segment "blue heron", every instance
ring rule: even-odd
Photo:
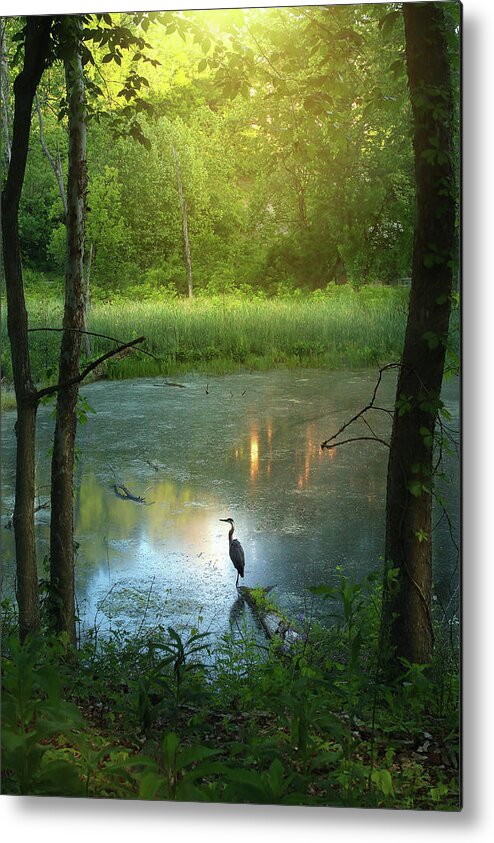
[[[234,520],[231,518],[219,519],[223,522],[229,523],[231,526],[228,536],[229,540],[229,552],[230,558],[237,572],[236,588],[238,586],[239,576],[244,577],[245,561],[244,551],[240,543],[237,539],[233,539],[233,535],[235,527]]]

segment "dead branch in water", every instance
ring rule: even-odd
[[[155,502],[146,502],[145,498],[140,496],[135,495],[129,491],[127,487],[119,480],[113,467],[111,467],[114,477],[114,483],[112,484],[112,488],[117,497],[124,500],[128,500],[148,506],[153,504]]]

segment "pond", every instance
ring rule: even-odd
[[[322,609],[307,591],[309,585],[335,584],[343,574],[358,579],[382,567],[387,449],[379,443],[360,441],[323,452],[319,445],[371,400],[377,372],[296,370],[222,376],[188,375],[179,386],[166,386],[163,379],[92,383],[81,391],[95,411],[79,429],[74,531],[77,542],[76,589],[81,634],[95,628],[101,634],[120,627],[128,631],[159,622],[180,629],[193,626],[219,634],[245,617],[235,589],[236,572],[228,556],[228,526],[219,519],[232,517],[246,556],[245,586],[274,585],[277,602],[292,613],[317,613]],[[456,456],[446,456],[444,468],[451,480],[443,489],[453,527],[454,543],[448,520],[437,511],[434,538],[434,580],[438,597],[451,615],[457,604],[458,571],[459,468]],[[53,421],[50,408],[41,407],[38,420],[37,478],[40,500],[47,500]],[[4,524],[13,507],[15,443],[13,429],[15,415],[6,413],[2,424]],[[5,594],[14,589],[14,547],[12,530],[2,529]],[[40,573],[48,551],[49,511],[41,509],[36,516]],[[458,430],[459,398],[456,381],[445,385],[444,399],[452,418],[449,424]],[[380,406],[393,406],[395,374],[385,373],[379,395]],[[374,411],[371,424],[376,436],[389,437],[389,416]],[[112,488],[116,478],[145,503],[120,499]],[[351,435],[370,435],[361,423]]]

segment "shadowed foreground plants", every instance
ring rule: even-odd
[[[288,654],[275,644],[269,649],[244,629],[239,636],[231,633],[213,644],[205,634],[194,630],[184,639],[173,628],[157,628],[135,637],[116,636],[95,646],[87,644],[68,658],[65,642],[52,637],[42,641],[29,639],[22,647],[12,634],[5,641],[3,679],[3,792],[13,794],[64,795],[137,799],[458,810],[458,677],[457,652],[439,646],[440,664],[428,666],[404,665],[402,676],[392,684],[384,684],[379,676],[378,627],[380,590],[372,578],[356,585],[343,577],[337,589],[314,589],[328,603],[326,626],[307,625],[297,646]]]

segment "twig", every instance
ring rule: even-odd
[[[154,586],[155,578],[157,577],[153,576],[150,588],[148,594],[147,602],[146,605],[143,617],[140,624],[137,635],[139,636],[141,632],[146,616],[149,607],[151,596],[152,591]]]
[[[124,344],[124,341],[114,337],[95,332],[90,331],[83,329],[70,328],[38,327],[33,328],[29,328],[27,332],[68,332],[79,333],[85,335],[109,340],[120,344]],[[135,349],[140,353],[144,354],[160,362],[163,359],[146,350],[147,349]]]
[[[321,446],[322,449],[326,449],[330,450],[335,448],[341,445],[347,444],[352,442],[363,441],[372,441],[380,443],[384,445],[385,447],[390,448],[390,445],[384,440],[378,437],[374,436],[362,436],[358,437],[353,437],[330,444],[323,443]]]
[[[376,399],[378,390],[382,380],[383,373],[389,369],[398,367],[400,364],[396,363],[392,363],[384,366],[379,369],[379,373],[370,402],[349,420],[343,424],[337,432],[321,444],[321,449],[330,449],[336,446],[336,444],[343,444],[343,442],[337,443],[334,442],[347,428],[355,422],[363,417],[370,409],[392,415],[392,411],[386,408],[379,407],[374,404]],[[389,444],[377,437],[372,437],[377,441],[389,447]],[[357,440],[353,439],[344,440],[345,443]],[[368,439],[371,437],[359,437],[363,439]]]

